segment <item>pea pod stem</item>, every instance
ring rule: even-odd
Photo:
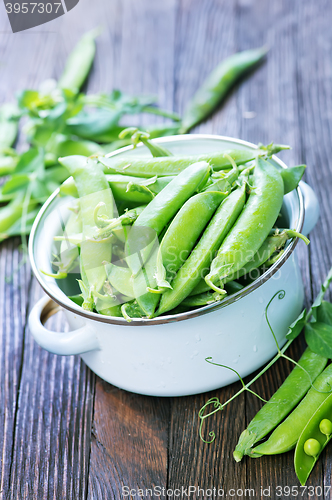
[[[142,131],[137,128],[133,127],[128,128],[123,130],[119,135],[119,139],[124,139],[131,133],[131,140],[135,148],[139,142],[142,142],[150,151],[153,157],[165,157],[172,156],[171,152],[162,146],[157,144],[155,141],[153,142],[149,140],[150,134]]]

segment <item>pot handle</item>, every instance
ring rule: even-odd
[[[303,195],[304,201],[305,214],[303,227],[301,232],[306,236],[311,232],[317,223],[320,214],[320,210],[318,198],[313,190],[308,184],[301,180],[299,184]]]
[[[98,340],[92,329],[86,324],[82,327],[71,332],[62,332],[62,333],[51,331],[44,327],[44,324],[48,318],[59,311],[61,307],[48,297],[44,297],[35,304],[29,316],[29,328],[34,338],[39,345],[45,349],[55,354],[64,355],[73,355],[80,354],[100,348]]]

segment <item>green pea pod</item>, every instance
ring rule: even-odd
[[[236,281],[231,281],[224,285],[228,295],[231,295],[240,291],[245,287]]]
[[[105,266],[108,279],[112,287],[113,287],[125,296],[134,298],[134,292],[131,279],[132,274],[130,269],[125,267],[121,267],[110,263]]]
[[[115,175],[106,175],[106,177],[112,190],[114,197],[117,202],[118,200],[142,204],[147,204],[153,199],[154,195],[160,192],[167,184],[173,180],[172,176],[148,179],[137,177],[113,174]],[[78,194],[74,179],[70,176],[60,187],[60,195],[65,196],[71,196],[78,197]],[[137,185],[144,185],[148,187],[150,192],[142,192],[131,190],[127,190],[128,186],[131,182]]]
[[[149,141],[150,136],[149,133],[142,131],[137,128],[133,127],[129,127],[120,132],[119,139],[124,139],[131,133],[131,140],[135,148],[139,142],[142,142],[150,151],[153,157],[163,157],[172,156],[172,153],[170,151],[159,144],[150,140]]]
[[[259,157],[256,161],[256,165],[254,173],[254,184],[244,210],[227,237],[222,244],[216,256],[211,265],[211,271],[205,278],[206,282],[213,288],[214,284],[220,280],[223,283],[228,276],[236,274],[246,263],[250,261],[266,239],[278,216],[282,205],[284,193],[284,185],[279,172],[271,163]]]
[[[12,234],[11,230],[12,226],[18,222],[21,218],[24,213],[24,210],[26,210],[26,216],[28,216],[29,212],[33,211],[38,203],[34,199],[29,200],[26,207],[24,207],[25,201],[25,194],[23,191],[19,191],[16,197],[5,206],[0,208],[0,242],[6,239]],[[24,222],[22,218],[20,227],[24,227]]]
[[[286,194],[290,192],[297,187],[304,173],[306,166],[307,165],[301,165],[281,170],[281,175],[283,180],[284,186],[284,194]]]
[[[220,300],[221,298],[220,294],[219,294],[215,292],[208,291],[208,292],[203,293],[193,296],[189,296],[182,301],[181,304],[182,306],[193,307],[200,307],[214,303]]]
[[[156,293],[152,293],[148,290],[155,289],[157,284],[155,275],[157,262],[158,250],[158,245],[156,245],[152,251],[150,256],[138,274],[132,277],[133,283],[134,295],[140,308],[148,319],[152,317],[160,300],[160,294]]]
[[[332,437],[332,393],[325,400],[317,409],[304,428],[298,440],[295,451],[294,460],[295,471],[302,485],[304,486],[321,453]],[[315,450],[306,449],[311,440],[314,440],[314,445],[316,444],[317,449]]]
[[[243,185],[231,193],[220,205],[196,246],[188,258],[178,272],[172,283],[172,290],[167,290],[162,296],[157,315],[162,314],[178,306],[192,291],[208,271],[210,265],[215,253],[241,213],[246,199],[246,186],[244,181]]]
[[[64,158],[60,158],[58,162],[68,169],[70,175],[74,177],[76,185],[80,198],[80,207],[83,229],[83,240],[81,245],[80,258],[80,263],[82,279],[87,291],[83,307],[91,310],[98,293],[102,290],[106,277],[106,271],[103,262],[111,262],[111,246],[107,240],[99,241],[95,239],[96,234],[95,221],[95,211],[98,204],[102,201],[103,207],[100,213],[105,215],[109,219],[113,218],[113,199],[112,192],[106,179],[97,161],[92,160],[82,156],[72,156]]]
[[[210,172],[210,166],[204,161],[193,164],[182,172],[169,183],[147,206],[134,223],[127,239],[127,262],[133,273],[135,275],[141,270],[142,264],[146,261],[157,238],[167,223],[172,219],[179,209],[195,192],[200,185],[206,182]]]
[[[309,244],[309,240],[303,235],[292,230],[287,229],[266,238],[263,244],[249,261],[235,273],[230,273],[223,281],[224,284],[237,279],[243,276],[250,275],[251,272],[258,269],[265,264],[273,265],[272,264],[274,260],[269,259],[286,244],[287,240],[298,237],[303,240],[307,244]],[[207,283],[215,292],[220,292],[220,289],[206,278]],[[276,256],[279,257],[280,253]]]
[[[254,49],[236,53],[225,60],[218,65],[207,78],[189,103],[185,111],[182,122],[180,133],[185,133],[209,116],[213,112],[235,83],[236,81],[263,59],[266,54],[267,50],[264,46],[263,48]]]
[[[332,363],[315,379],[313,386],[299,404],[280,425],[276,428],[267,441],[253,448],[245,449],[246,454],[255,458],[264,455],[271,455],[283,453],[294,448],[305,426],[316,410],[331,394],[332,380]],[[292,385],[291,393],[291,397],[295,399],[294,388]],[[320,363],[324,364],[324,357]]]
[[[57,261],[52,264],[58,268],[58,273],[52,276],[58,279],[62,279],[67,277],[68,272],[75,266],[75,262],[79,256],[79,249],[77,243],[71,239],[72,235],[76,236],[82,233],[82,223],[81,216],[80,212],[76,213],[74,211],[70,216],[65,226],[63,237],[61,241],[59,255]],[[81,245],[81,241],[79,245]]]
[[[232,186],[237,179],[240,173],[238,168],[236,164],[234,164],[232,170],[227,174],[218,179],[213,181],[212,184],[208,185],[207,187],[202,190],[204,191],[215,191],[230,192]]]
[[[232,164],[229,158],[230,156],[238,166],[239,165],[254,159],[260,151],[244,150],[226,150],[213,153],[190,156],[162,157],[156,158],[148,158],[118,157],[117,155],[109,157],[99,157],[99,161],[104,165],[106,173],[115,173],[127,175],[133,175],[138,177],[171,176],[177,175],[184,170],[190,165],[194,163],[203,161],[208,162],[213,169],[217,171],[232,168]]]
[[[168,283],[186,260],[202,232],[212,217],[214,213],[222,201],[227,197],[227,193],[210,191],[200,193],[190,198],[179,211],[173,220],[162,240],[160,245],[159,252],[161,256],[157,263],[157,283],[159,287],[171,287]]]
[[[284,246],[288,239],[298,237],[304,239],[306,243],[310,242],[304,236],[291,230],[285,230],[280,233],[274,234],[268,237],[250,261],[248,262],[240,269],[235,273],[229,275],[224,281],[225,285],[234,280],[246,275],[249,275],[253,270],[257,270],[261,266],[278,250]],[[205,280],[202,279],[195,288],[191,294],[194,295],[206,291],[210,288],[219,292],[219,288],[212,282],[208,284]]]
[[[327,364],[327,358],[317,355],[307,348],[298,362],[299,366],[295,366],[284,382],[271,398],[259,411],[252,420],[246,429],[242,432],[237,445],[233,454],[235,460],[240,461],[245,454],[250,454],[253,446],[275,428],[293,409],[301,400],[310,388],[311,382],[316,380]]]
[[[96,50],[95,39],[99,34],[101,30],[92,30],[83,36],[69,56],[67,60],[65,68],[59,80],[58,84],[59,88],[68,89],[77,93],[84,83],[90,71],[95,55]]]
[[[197,285],[195,287],[191,292],[189,295],[189,296],[193,296],[199,294],[209,291],[211,291],[211,287],[206,283],[204,278],[201,278]]]

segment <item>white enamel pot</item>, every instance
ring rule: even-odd
[[[59,232],[61,216],[65,217],[69,199],[59,197],[57,190],[43,206],[34,224],[29,241],[29,253],[33,272],[48,296],[40,300],[34,307],[29,318],[30,329],[36,341],[44,348],[54,353],[64,355],[80,354],[85,363],[100,377],[120,388],[140,394],[159,396],[181,396],[195,394],[215,389],[235,382],[238,378],[233,371],[210,364],[205,359],[212,356],[215,362],[234,368],[243,377],[253,372],[267,362],[278,350],[266,320],[265,311],[268,304],[268,317],[280,346],[284,344],[288,327],[300,313],[303,305],[304,291],[299,268],[294,250],[298,240],[290,243],[279,260],[258,279],[242,290],[220,302],[185,313],[160,317],[149,320],[137,319],[129,323],[121,318],[103,316],[85,311],[70,300],[60,287],[60,282],[45,275],[40,271],[52,272],[50,264],[53,238]],[[282,212],[289,227],[308,234],[316,223],[319,215],[318,201],[312,189],[302,181],[299,188],[285,196]],[[255,145],[240,140],[219,136],[189,135],[163,138],[157,140],[163,143],[175,154],[196,154],[207,153],[223,149],[256,149]],[[71,331],[67,333],[59,333],[48,330],[43,324],[48,316],[57,310],[60,306],[64,309]],[[148,155],[146,147],[139,147],[134,151],[129,146],[112,154],[119,155]],[[273,157],[274,163],[280,168],[288,168],[278,158]]]

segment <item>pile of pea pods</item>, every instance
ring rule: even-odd
[[[318,295],[309,311],[304,310],[290,327],[287,336],[288,342],[269,365],[281,356],[295,363],[295,367],[281,386],[270,399],[260,410],[241,434],[233,455],[237,462],[241,461],[244,455],[254,458],[258,458],[264,455],[273,455],[287,452],[295,448],[294,461],[295,471],[303,487],[319,457],[332,436],[332,364],[327,363],[332,357],[332,303],[322,300],[332,280],[332,269],[331,269]],[[301,332],[303,328],[308,346],[297,363],[283,353]],[[264,440],[269,435],[268,439]]]
[[[194,156],[175,156],[137,129],[128,129],[121,134],[131,134],[135,146],[141,140],[153,155],[146,158],[132,156],[88,158],[81,156],[71,156],[58,159],[71,176],[60,188],[61,195],[71,195],[78,198],[77,207],[68,219],[63,235],[58,235],[58,255],[54,262],[56,278],[63,278],[79,264],[81,294],[71,298],[85,309],[109,316],[124,317],[129,321],[133,318],[149,318],[184,312],[223,300],[227,295],[239,291],[252,277],[252,271],[256,271],[256,277],[279,257],[287,241],[299,236],[308,243],[308,239],[291,229],[275,227],[285,194],[297,186],[305,167],[295,167],[284,172],[277,169],[267,157],[284,147],[271,145],[254,151],[232,150]]]

